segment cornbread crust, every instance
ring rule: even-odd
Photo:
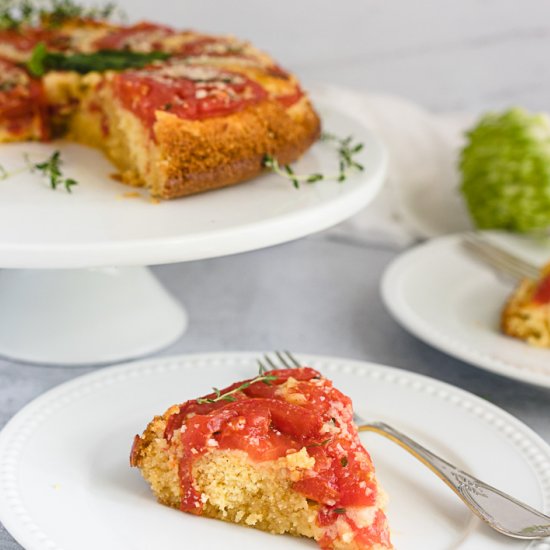
[[[201,494],[203,505],[201,515],[259,529],[276,534],[287,534],[320,540],[326,532],[315,523],[319,506],[294,490],[291,483],[300,479],[305,469],[311,468],[313,459],[304,448],[297,452],[275,460],[253,463],[245,452],[237,450],[220,450],[214,449],[198,459],[193,468],[195,487]],[[149,424],[141,437],[136,435],[130,463],[139,468],[143,477],[150,485],[159,502],[176,509],[180,508],[180,484],[178,470],[182,449],[179,433],[175,431],[170,443],[164,437],[168,417],[179,412],[179,406],[173,406],[164,415],[155,417]],[[331,547],[335,550],[365,550],[364,546],[358,545],[354,540],[346,522],[339,518],[332,527],[339,535]],[[380,489],[372,512],[385,507],[386,501],[385,493]],[[369,546],[369,550],[388,550],[387,546],[376,544]],[[357,514],[365,514],[364,508]]]
[[[182,119],[167,112],[158,111],[154,131],[164,178],[149,188],[152,195],[167,199],[187,195],[234,184],[258,176],[264,169],[262,160],[266,154],[272,155],[285,164],[297,159],[319,138],[320,122],[308,99],[304,97],[287,110],[276,100],[265,101],[228,116],[211,118],[199,122]]]
[[[538,347],[550,348],[550,304],[540,304],[532,300],[538,285],[536,280],[524,279],[508,300],[502,312],[501,319],[501,329],[505,334],[525,341],[529,344]],[[550,271],[547,267],[543,272],[543,276],[549,275]]]

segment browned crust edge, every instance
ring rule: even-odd
[[[308,99],[304,97],[296,104],[286,109],[275,100],[266,101],[233,115],[199,121],[182,120],[168,113],[159,112],[155,132],[160,158],[161,178],[149,185],[152,195],[164,199],[175,198],[228,186],[253,178],[264,171],[263,161],[266,154],[270,154],[283,164],[295,161],[318,139],[321,129],[320,119]]]

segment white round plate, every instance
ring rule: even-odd
[[[267,534],[256,530],[181,513],[158,504],[137,470],[129,468],[128,457],[134,434],[142,431],[150,419],[171,405],[208,392],[213,384],[220,387],[239,379],[256,375],[255,353],[224,353],[159,359],[100,370],[57,387],[30,403],[8,423],[0,435],[0,521],[27,550],[56,550],[77,548],[81,550],[142,550],[176,548],[223,548],[230,550],[297,548],[316,548],[311,541]],[[365,418],[383,420],[395,426],[464,469],[537,508],[549,512],[550,500],[550,448],[525,425],[490,403],[461,390],[422,376],[374,364],[340,359],[300,356],[302,360],[323,372],[354,400],[356,411]],[[492,531],[478,520],[437,477],[398,446],[374,434],[363,434],[363,440],[373,457],[379,478],[390,496],[389,515],[395,547],[401,550],[479,550],[548,548],[534,543],[511,540]]]
[[[401,255],[390,264],[383,276],[381,288],[384,301],[394,318],[414,335],[442,351],[474,365],[515,379],[550,388],[550,350],[534,348],[521,341],[501,334],[499,328],[501,310],[514,287],[513,282],[498,277],[492,270],[475,259],[461,246],[461,235],[451,235],[432,240]],[[547,248],[536,247],[532,240],[527,247],[520,237],[493,234],[494,241],[531,260],[542,259]]]
[[[72,268],[105,266],[147,265],[199,259],[246,251],[285,242],[329,227],[356,213],[372,200],[381,186],[386,172],[387,157],[384,147],[364,125],[339,110],[337,102],[317,101],[314,94],[313,98],[323,121],[324,129],[339,136],[351,135],[366,146],[356,157],[366,170],[351,174],[345,182],[327,181],[303,185],[297,191],[289,180],[273,174],[266,174],[246,183],[181,199],[153,204],[143,190],[137,198],[124,197],[137,191],[112,180],[109,175],[116,171],[100,152],[80,145],[58,142],[50,144],[24,143],[1,145],[0,164],[9,171],[24,165],[23,155],[27,152],[33,162],[44,159],[57,149],[61,150],[65,175],[80,181],[70,194],[63,189],[51,190],[38,174],[23,173],[0,181],[0,266],[26,268]],[[333,174],[338,172],[338,156],[334,145],[318,141],[295,166],[296,172]]]

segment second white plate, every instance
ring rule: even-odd
[[[462,246],[460,234],[433,239],[403,254],[391,263],[383,277],[381,288],[384,301],[394,318],[414,335],[442,351],[474,365],[515,379],[545,387],[550,387],[550,350],[534,348],[521,341],[503,335],[499,329],[501,311],[514,285],[498,278],[491,269],[472,258]],[[505,243],[512,249],[516,238],[507,236]],[[531,259],[536,257],[533,252]]]
[[[180,548],[243,550],[262,548],[266,550],[316,548],[312,541],[270,534],[251,529],[181,513],[158,504],[137,471],[129,468],[128,455],[134,434],[142,431],[149,420],[172,404],[206,393],[212,385],[222,386],[256,373],[255,353],[226,353],[165,358],[109,368],[76,379],[46,393],[17,413],[0,434],[0,521],[27,550],[142,550]],[[357,413],[365,418],[386,421],[473,474],[541,510],[550,511],[550,448],[526,426],[492,404],[458,389],[425,377],[376,364],[340,359],[299,356],[334,380],[336,386],[352,397]],[[389,517],[394,545],[400,550],[543,550],[546,545],[508,539],[481,523],[433,473],[396,445],[375,434],[361,436],[372,456],[380,479],[390,496]]]

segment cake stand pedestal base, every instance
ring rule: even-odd
[[[0,271],[0,355],[18,361],[43,365],[83,366],[117,362],[153,353],[171,344],[183,334],[187,325],[187,317],[181,305],[171,297],[146,267],[63,270],[32,270],[6,269]]]

